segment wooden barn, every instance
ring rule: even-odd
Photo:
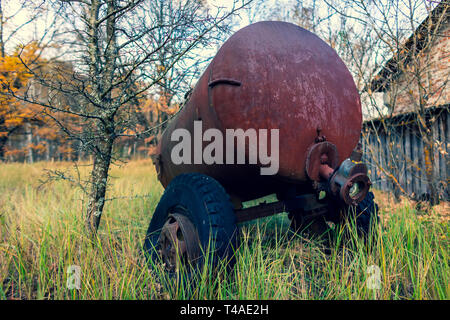
[[[449,200],[448,182],[450,166],[449,162],[450,120],[449,116],[450,94],[449,80],[450,62],[450,40],[449,5],[447,1],[442,1],[420,25],[404,44],[400,51],[385,64],[373,79],[369,87],[372,92],[382,95],[384,104],[388,112],[382,116],[366,119],[363,126],[363,144],[366,163],[369,165],[370,175],[375,187],[384,190],[390,190],[397,196],[403,193],[417,199],[428,198],[434,189],[441,200]]]

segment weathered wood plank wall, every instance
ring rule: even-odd
[[[375,187],[382,190],[391,191],[396,191],[395,185],[392,181],[392,177],[398,180],[402,188],[410,195],[417,198],[429,192],[425,172],[425,163],[423,149],[423,141],[418,131],[410,122],[393,124],[387,124],[387,131],[380,122],[376,125],[370,122],[365,122],[363,128],[363,136],[362,140],[364,153],[363,159],[369,167],[369,175]],[[450,141],[450,120],[448,108],[441,110],[435,115],[436,119],[432,126],[432,133],[435,144],[434,156],[436,160],[434,170],[435,175],[438,181],[438,187],[441,199],[449,201],[449,192],[448,188],[450,175],[450,161],[449,157]],[[389,179],[389,174],[393,175]]]

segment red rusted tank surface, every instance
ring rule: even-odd
[[[211,176],[220,182],[228,192],[246,200],[272,193],[282,184],[289,183],[304,184],[309,178],[305,170],[309,150],[319,136],[336,147],[338,157],[328,164],[333,168],[349,157],[359,140],[362,122],[360,97],[350,72],[334,50],[316,35],[291,23],[281,22],[260,22],[248,26],[238,31],[225,42],[199,80],[185,106],[165,130],[158,146],[158,155],[156,163],[160,181],[165,187],[178,174],[190,172],[200,172]],[[279,170],[276,176],[260,176],[259,165],[195,164],[175,165],[171,160],[171,149],[177,142],[171,142],[171,133],[178,128],[185,128],[193,134],[195,120],[203,120],[203,131],[209,128],[217,128],[223,132],[227,129],[279,129]]]

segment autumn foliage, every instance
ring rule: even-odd
[[[18,46],[11,55],[5,55],[0,58],[0,83],[1,87],[0,96],[0,158],[3,158],[9,154],[15,154],[24,150],[7,150],[6,144],[11,135],[23,129],[25,125],[42,121],[38,107],[31,104],[24,103],[15,97],[24,91],[33,75],[31,67],[37,66],[39,60],[39,56],[41,50],[36,42],[33,42],[25,46]],[[25,148],[31,148],[32,146],[25,145]]]
[[[41,86],[34,80],[36,75],[40,78],[62,76],[73,72],[72,67],[57,61],[50,62],[42,57],[42,49],[34,42],[26,46],[17,47],[12,54],[0,58],[0,156],[1,160],[32,162],[36,160],[76,160],[85,156],[77,142],[70,139],[57,125],[58,121],[69,127],[71,131],[81,133],[84,125],[82,119],[66,113],[56,112],[37,104],[28,103],[17,97],[21,97],[33,94],[38,95],[37,99],[45,101],[49,94],[48,89]],[[162,90],[149,94],[144,94],[116,115],[125,122],[132,124],[123,132],[123,136],[119,138],[115,149],[121,156],[130,157],[140,154],[144,156],[154,154],[158,137],[161,133],[165,122],[179,110],[180,105],[173,102],[173,96]],[[61,105],[67,104],[63,96],[59,98]]]
[[[72,126],[76,126],[76,119],[67,115],[53,114],[40,105],[27,102],[20,98],[31,94],[31,88],[40,87],[33,80],[37,72],[41,76],[44,69],[50,74],[51,63],[41,57],[42,49],[35,41],[25,46],[18,46],[11,55],[6,55],[0,59],[0,160],[26,160],[30,162],[34,159],[53,160],[69,160],[73,158],[74,148],[66,135],[59,128],[52,117],[68,123]],[[44,99],[48,92],[39,88],[40,98]]]

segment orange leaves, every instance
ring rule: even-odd
[[[169,115],[171,115],[175,114],[178,110],[179,109],[179,105],[170,103],[172,97],[171,95],[166,93],[167,94],[163,94],[162,93],[155,105],[158,110],[165,113]]]
[[[42,108],[34,104],[24,102],[14,96],[25,96],[28,89],[34,84],[29,82],[33,77],[34,70],[40,69],[44,62],[40,57],[41,53],[41,49],[35,41],[25,46],[18,46],[11,55],[6,55],[0,58],[0,135],[3,139],[3,142],[0,146],[0,153],[12,159],[23,156],[30,152],[37,154],[42,154],[48,149],[48,143],[43,140],[56,141],[61,141],[60,137],[61,135],[56,125],[51,126],[49,120],[42,114]],[[34,142],[29,144],[17,143],[25,135],[35,137],[37,134],[38,138],[30,138]],[[12,141],[8,146],[6,142],[11,137]],[[17,133],[19,137],[12,137]]]
[[[58,148],[58,152],[59,152],[64,155],[66,156],[70,156],[74,151],[75,150],[68,145],[60,145]]]
[[[6,146],[5,145],[4,155],[7,157],[15,158],[21,156],[23,156],[25,153],[26,152],[22,149],[10,149]]]
[[[145,139],[144,138],[145,143],[150,144],[156,137],[155,135],[151,135],[151,136]]]
[[[163,113],[170,115],[174,114],[179,110],[180,106],[179,104],[171,102],[172,98],[169,94],[160,93],[158,97],[150,97],[145,100],[141,107],[141,112],[148,112],[156,114]]]
[[[169,115],[174,115],[179,109],[179,105],[177,104],[174,105],[170,107],[168,107],[165,109],[165,113],[167,113]]]
[[[29,147],[39,154],[43,154],[47,149],[47,145],[45,143],[41,143],[39,144],[33,144],[29,145]]]
[[[39,55],[40,49],[36,42],[33,42],[26,46],[20,46],[16,48],[12,55],[7,55],[4,57],[0,57],[0,82],[3,89],[7,89],[12,91],[16,91],[24,87],[28,81],[32,76],[32,67],[37,64]]]
[[[60,134],[55,126],[51,126],[47,125],[46,126],[40,127],[36,130],[36,134],[37,134],[41,137],[48,140],[57,140]]]
[[[2,118],[3,126],[6,130],[12,128],[22,125],[24,121],[36,113],[30,105],[22,103],[12,96],[25,88],[28,82],[32,77],[31,68],[37,64],[40,51],[38,44],[35,41],[26,46],[20,46],[16,48],[12,55],[7,55],[0,58],[0,117]]]
[[[22,125],[24,122],[24,118],[19,116],[16,117],[12,115],[8,116],[10,117],[6,117],[5,121],[4,119],[4,124],[8,127],[14,127]]]

